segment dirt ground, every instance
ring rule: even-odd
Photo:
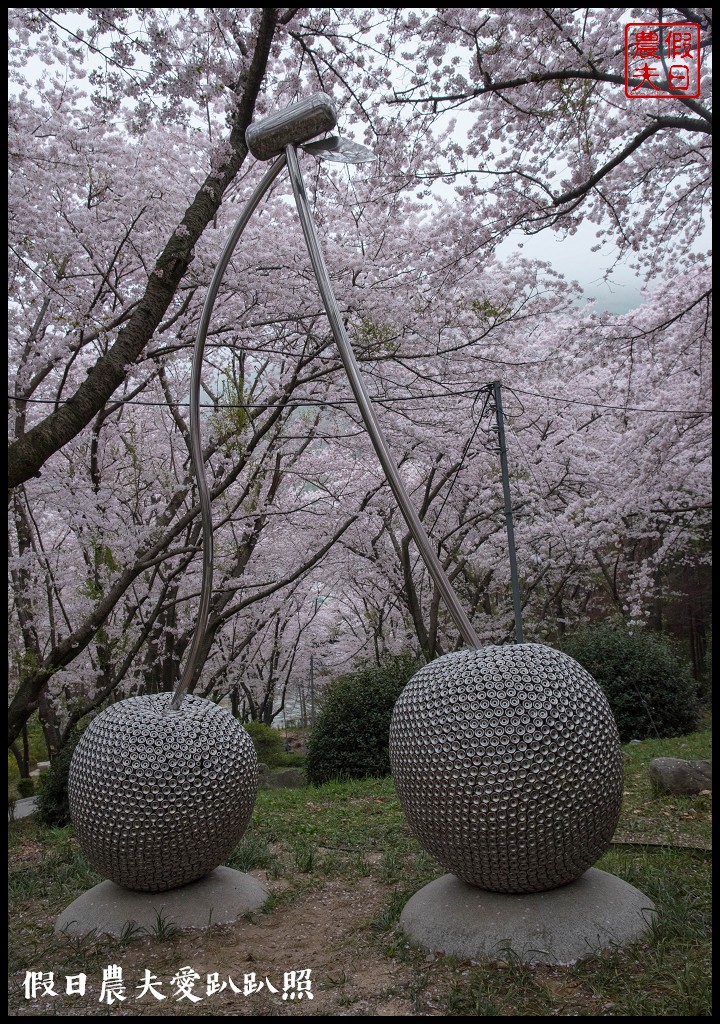
[[[285,903],[289,887],[287,880],[268,881],[264,872],[252,871],[278,899],[280,905],[270,913],[257,913],[230,926],[178,933],[168,939],[142,938],[123,945],[106,942],[104,960],[96,949],[81,970],[87,975],[85,995],[66,993],[68,966],[59,968],[47,959],[27,967],[30,971],[53,972],[55,994],[24,998],[25,972],[17,975],[10,1003],[10,1015],[249,1015],[410,1016],[444,1015],[440,1003],[434,999],[423,976],[435,958],[410,955],[402,960],[387,958],[369,923],[387,907],[388,890],[371,878],[327,880]],[[124,1001],[107,992],[101,1003],[103,970],[112,965],[121,968]],[[148,971],[153,975],[153,988],[164,1000],[138,990]],[[74,940],[58,939],[53,953],[62,953],[62,944]],[[181,984],[179,976],[189,977],[194,984]]]

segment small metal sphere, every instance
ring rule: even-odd
[[[538,643],[465,650],[441,657],[420,670],[407,684],[395,706],[390,729],[390,760],[395,785],[408,822],[421,845],[452,873],[472,885],[494,892],[519,893],[549,890],[577,879],[601,856],[613,837],[621,807],[623,787],[623,761],[618,732],[607,700],[595,680],[571,657]]]
[[[258,777],[257,755],[249,735],[228,711],[205,699],[185,695],[179,711],[167,711],[172,693],[133,697],[110,706],[91,722],[74,751],[69,772],[68,791],[71,816],[82,851],[99,873],[127,889],[154,892],[168,890],[199,879],[222,863],[243,835],[254,807]]]

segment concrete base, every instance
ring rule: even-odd
[[[157,893],[148,893],[128,890],[110,881],[104,881],[79,897],[57,918],[55,932],[74,936],[87,934],[94,931],[120,937],[130,921],[151,935],[156,933],[159,914],[162,920],[180,929],[202,929],[215,925],[231,924],[244,914],[260,909],[269,896],[263,885],[250,875],[225,867],[218,867],[200,880],[173,890]]]
[[[644,894],[624,881],[592,867],[576,881],[557,889],[534,894],[501,894],[489,892],[470,885],[450,874],[441,877],[423,888],[408,901],[400,917],[400,926],[408,937],[430,951],[448,953],[470,960],[507,959],[509,953],[528,963],[570,964],[604,949],[621,947],[639,939],[648,932],[655,914],[654,905]]]

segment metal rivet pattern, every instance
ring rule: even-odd
[[[248,734],[229,712],[202,698],[186,695],[179,711],[166,712],[172,693],[133,697],[108,707],[90,724],[77,745],[70,766],[68,790],[71,817],[84,854],[100,874],[129,889],[154,892],[175,888],[200,878],[221,863],[242,837],[253,811],[259,771],[254,746]]]
[[[390,756],[393,778],[408,822],[421,845],[451,872],[470,884],[495,892],[515,893],[545,891],[575,880],[602,855],[614,834],[622,802],[623,762],[618,732],[607,700],[595,680],[572,658],[541,644],[521,644],[462,651],[444,656],[422,668],[408,683],[394,707],[390,732]]]

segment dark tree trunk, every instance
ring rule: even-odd
[[[107,353],[99,359],[71,398],[24,434],[12,442],[8,449],[8,485],[11,489],[37,475],[45,462],[87,426],[124,381],[128,368],[138,359],[159,325],[192,261],[194,246],[218,212],[224,193],[239,171],[247,155],[245,131],[252,121],[256,100],[265,74],[278,17],[277,9],[263,9],[254,52],[243,86],[229,137],[231,155],[225,164],[205,179],[179,223],[186,229],[181,238],[174,231],[151,273],[143,296]]]

